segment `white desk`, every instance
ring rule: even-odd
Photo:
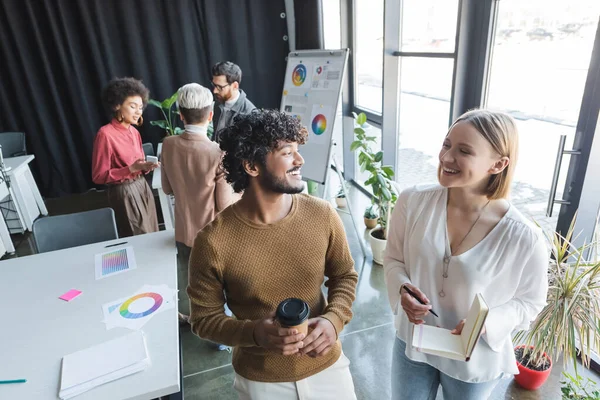
[[[6,252],[10,253],[14,253],[15,249],[10,236],[10,232],[6,222],[0,214],[0,240],[2,248],[0,250],[0,256],[4,255]],[[0,200],[5,198],[9,196],[10,192],[6,184],[3,180],[0,184]],[[19,220],[22,224],[19,211],[17,210],[15,218],[19,218]]]
[[[157,167],[153,172],[152,183],[152,189],[156,189],[158,192],[160,205],[165,225],[165,230],[174,229],[174,196],[165,194],[162,189],[161,174],[161,167]]]
[[[2,324],[0,330],[0,379],[25,378],[28,383],[0,385],[0,399],[57,399],[60,385],[61,361],[63,356],[132,332],[125,328],[106,329],[103,319],[102,304],[130,295],[144,284],[167,284],[170,288],[177,289],[177,271],[174,232],[170,230],[3,261],[0,264],[0,301],[2,312]],[[154,316],[142,329],[145,333],[151,366],[144,371],[98,387],[77,397],[76,400],[90,400],[151,399],[180,391],[179,345],[177,307]],[[138,269],[95,281],[94,270],[94,254],[105,251],[105,244],[124,242],[133,246]],[[82,290],[82,294],[69,303],[57,298],[70,289]]]
[[[165,225],[165,229],[174,229],[174,196],[165,194],[162,189],[161,172],[161,168],[159,167],[153,171],[152,184],[152,189],[156,189],[158,192],[160,205]],[[157,155],[160,159],[162,148],[162,143],[158,143]]]
[[[22,233],[23,229],[32,231],[33,222],[40,215],[49,215],[36,183],[32,175],[28,164],[35,158],[32,154],[27,156],[13,157],[4,159],[5,166],[12,169],[7,171],[10,181],[11,188],[14,193],[14,201],[19,209],[22,218],[25,225],[22,230],[21,228],[9,224],[9,228],[12,233]]]

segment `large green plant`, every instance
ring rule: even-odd
[[[150,121],[151,125],[158,126],[166,131],[167,135],[177,135],[186,131],[177,125],[179,120],[179,113],[177,109],[173,107],[176,103],[178,92],[175,92],[172,96],[166,99],[161,102],[153,99],[149,100],[148,104],[152,105],[160,109],[165,119],[161,120]],[[213,133],[214,131],[213,122],[211,121],[208,126],[207,132],[207,136],[212,139]]]
[[[577,354],[581,355],[583,366],[589,367],[591,352],[600,348],[600,262],[592,262],[583,257],[591,247],[599,245],[593,242],[576,248],[572,243],[576,217],[574,217],[567,233],[564,237],[555,232],[545,234],[552,250],[553,258],[549,265],[548,276],[549,287],[546,305],[528,330],[516,333],[515,341],[534,346],[528,352],[532,365],[541,366],[544,362],[543,352],[556,361],[562,353],[564,365],[571,361],[577,369]]]
[[[378,222],[382,230],[383,239],[387,239],[387,227],[390,213],[397,200],[397,193],[392,183],[394,172],[391,166],[382,165],[383,155],[383,151],[377,151],[373,150],[372,145],[376,143],[377,137],[368,135],[368,127],[366,114],[362,113],[358,115],[354,114],[355,124],[354,132],[355,138],[350,147],[350,151],[358,151],[358,161],[362,172],[368,171],[369,177],[365,180],[364,184],[371,187],[374,196],[373,203],[376,204],[379,212],[378,218]]]
[[[179,118],[179,114],[175,106],[178,92],[176,91],[173,95],[161,102],[157,100],[151,99],[149,100],[148,104],[156,107],[160,109],[164,118],[163,120],[158,120],[150,121],[150,124],[154,126],[158,126],[166,131],[167,136],[182,134],[185,130],[178,126],[177,125]]]

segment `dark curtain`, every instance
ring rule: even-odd
[[[294,5],[296,44],[296,50],[324,49],[323,19],[322,16],[322,0],[295,0]]]
[[[152,98],[161,100],[169,96],[185,83],[196,82],[210,88],[210,67],[218,61],[229,60],[238,64],[243,71],[242,88],[257,107],[279,108],[289,44],[282,39],[287,33],[286,20],[280,16],[286,10],[283,0],[0,0],[0,131],[23,131],[26,135],[28,152],[36,157],[32,167],[42,194],[49,197],[85,191],[93,186],[91,179],[91,159],[93,140],[98,129],[109,121],[102,108],[100,94],[102,87],[113,77],[132,76],[142,80],[150,90]],[[144,113],[144,125],[139,128],[143,141],[157,144],[164,135],[163,131],[149,124],[150,120],[162,119],[158,109],[149,106]]]

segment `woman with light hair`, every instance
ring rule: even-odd
[[[233,190],[225,180],[221,164],[222,153],[218,144],[210,140],[207,135],[208,126],[213,117],[213,97],[210,90],[196,83],[185,84],[178,91],[177,103],[181,119],[184,123],[185,131],[182,135],[167,137],[163,142],[161,157],[161,171],[162,189],[167,194],[173,194],[175,199],[175,236],[180,264],[187,266],[192,245],[198,231],[213,220],[216,215],[230,204],[232,200]],[[180,320],[185,320],[186,316],[180,313]],[[187,282],[179,286],[186,287]]]
[[[439,154],[438,185],[412,187],[402,192],[393,211],[384,262],[385,277],[390,304],[395,315],[396,331],[392,368],[392,399],[434,399],[441,384],[444,399],[478,400],[487,399],[500,378],[518,373],[511,335],[515,330],[526,329],[546,304],[549,255],[541,230],[528,220],[509,202],[508,197],[517,159],[518,145],[517,129],[514,120],[506,114],[484,110],[472,110],[459,117],[449,129]],[[425,324],[450,329],[455,336],[461,333],[473,300],[480,292],[490,308],[482,333],[468,362],[422,353],[412,346],[414,325]],[[408,293],[407,288],[419,297],[423,305]],[[431,313],[432,308],[439,317]]]

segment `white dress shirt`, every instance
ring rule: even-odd
[[[390,304],[395,315],[396,336],[406,342],[406,356],[412,360],[427,363],[453,378],[467,382],[483,382],[518,373],[513,349],[512,334],[517,330],[527,329],[546,304],[549,254],[542,232],[511,205],[505,215],[485,238],[463,254],[452,256],[448,269],[448,277],[444,284],[445,297],[439,297],[442,283],[443,258],[447,247],[447,203],[448,189],[437,184],[406,189],[400,195],[391,218],[387,246],[384,259],[384,270]],[[481,292],[490,309],[485,325],[486,331],[473,351],[470,361],[464,362],[418,352],[411,344],[413,328],[400,304],[399,290],[403,283],[411,283],[420,289],[429,299],[439,318],[430,314],[424,318],[426,324],[453,330],[462,318],[466,317],[476,294]]]

